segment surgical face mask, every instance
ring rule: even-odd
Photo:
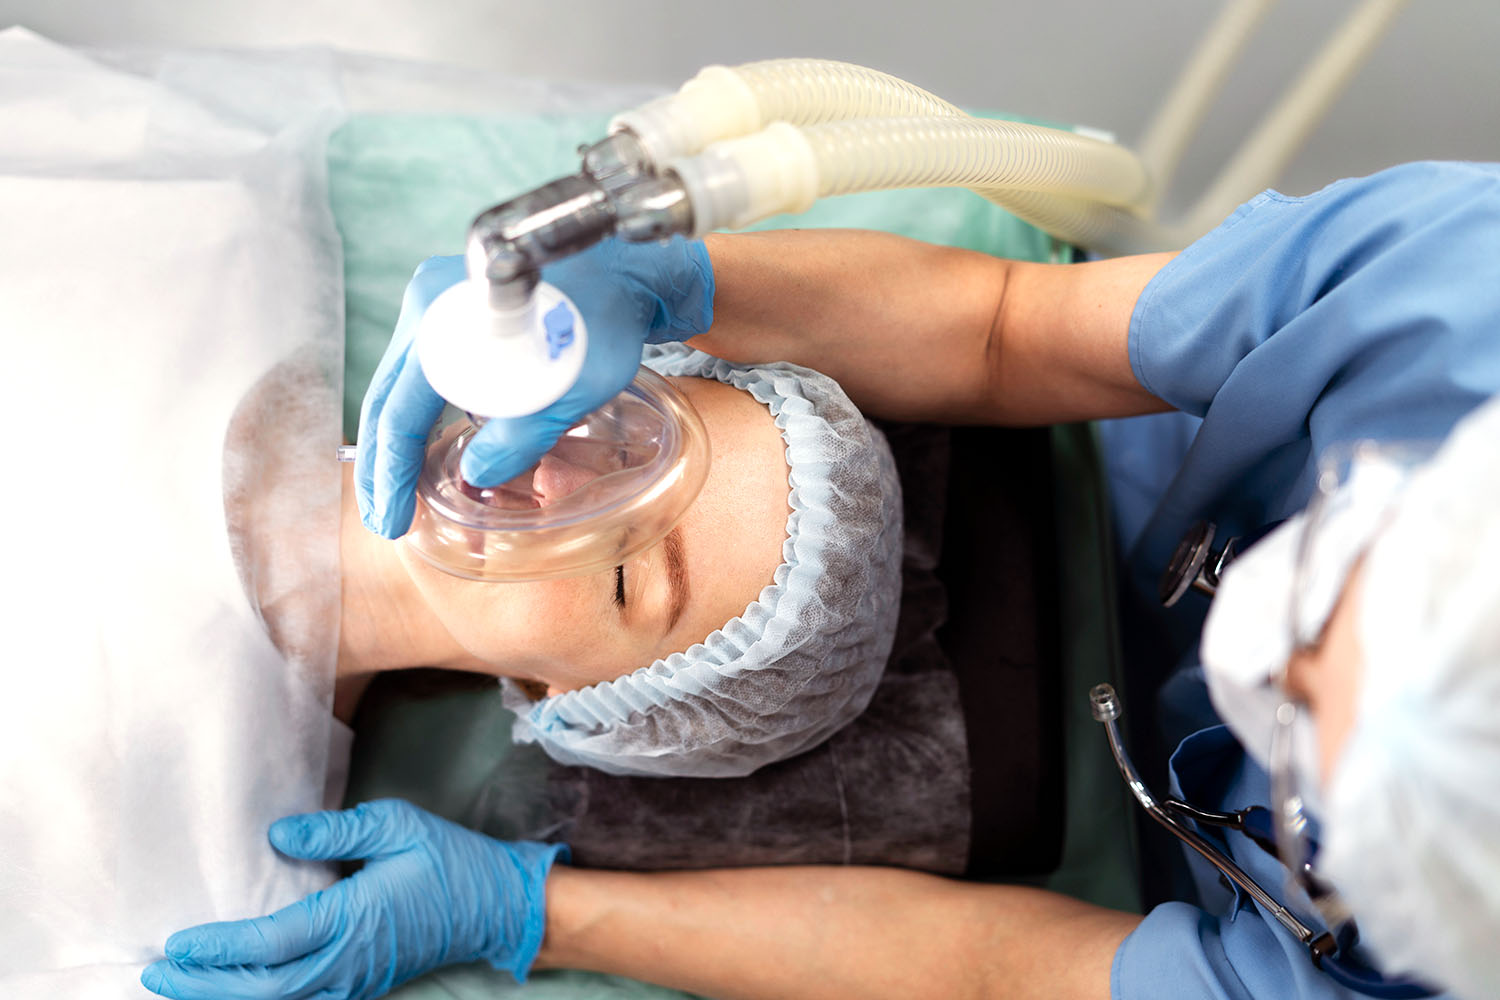
[[[1348,576],[1379,529],[1414,466],[1432,450],[1424,445],[1362,443],[1331,449],[1320,462],[1314,500],[1307,511],[1287,521],[1231,564],[1224,576],[1204,628],[1201,653],[1210,695],[1217,712],[1247,751],[1264,768],[1269,769],[1270,737],[1279,707],[1289,699],[1280,681],[1294,651],[1315,645],[1343,591]],[[1291,761],[1298,789],[1316,812],[1324,777],[1320,772],[1315,722],[1308,712],[1299,712],[1291,736]]]
[[[1500,760],[1500,576],[1492,570],[1500,554],[1500,467],[1493,444],[1500,436],[1499,401],[1465,421],[1431,462],[1417,467],[1430,448],[1396,449],[1377,464],[1349,463],[1346,478],[1310,527],[1306,514],[1288,523],[1229,568],[1205,629],[1202,655],[1215,705],[1252,754],[1263,762],[1264,733],[1281,695],[1273,682],[1295,639],[1322,629],[1354,564],[1361,563],[1361,593],[1353,613],[1361,663],[1353,725],[1334,773],[1316,782],[1312,732],[1294,734],[1296,780],[1306,792],[1322,791],[1312,809],[1322,821],[1317,869],[1337,890],[1358,921],[1361,939],[1382,971],[1443,985],[1466,997],[1490,996],[1500,977],[1500,953],[1492,946],[1500,926],[1500,902],[1492,889],[1500,880],[1500,801],[1491,791]]]
[[[1460,423],[1436,457],[1413,477],[1364,556],[1355,628],[1363,656],[1354,727],[1326,788],[1320,870],[1335,883],[1359,920],[1362,940],[1385,970],[1431,979],[1465,998],[1494,997],[1500,980],[1500,822],[1500,797],[1494,793],[1500,769],[1500,528],[1500,401],[1491,401]]]
[[[1215,597],[1202,636],[1201,657],[1211,700],[1217,713],[1244,748],[1263,769],[1269,770],[1270,739],[1278,707],[1288,699],[1277,682],[1293,649],[1291,591],[1305,528],[1305,517],[1298,514],[1263,539],[1229,565]],[[1293,765],[1299,786],[1312,792],[1318,785],[1317,740],[1308,713],[1299,713],[1292,736]]]

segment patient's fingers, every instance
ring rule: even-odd
[[[316,951],[332,940],[340,926],[324,898],[327,889],[266,916],[252,919],[204,924],[175,933],[167,940],[164,951],[170,959],[196,966],[255,965],[280,965]]]
[[[276,821],[269,830],[269,839],[278,850],[291,857],[310,860],[356,860],[403,851],[411,845],[417,820],[415,807],[401,800],[375,800],[343,811],[328,811],[290,816]]]

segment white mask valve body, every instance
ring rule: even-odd
[[[513,310],[498,309],[490,304],[488,282],[470,278],[451,287],[435,298],[422,319],[414,342],[424,375],[434,390],[454,406],[476,417],[505,418],[537,413],[566,394],[580,375],[587,349],[587,329],[581,314],[567,297],[554,286],[539,282],[526,303]]]

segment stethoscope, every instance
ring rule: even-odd
[[[1149,815],[1247,894],[1307,948],[1313,964],[1347,989],[1384,1000],[1415,1000],[1436,995],[1432,989],[1409,979],[1388,978],[1352,956],[1358,933],[1352,919],[1333,931],[1319,931],[1306,925],[1220,849],[1197,832],[1191,824],[1204,824],[1241,832],[1279,861],[1271,811],[1259,805],[1231,812],[1201,809],[1174,798],[1158,800],[1143,782],[1125,750],[1118,723],[1123,710],[1120,698],[1110,684],[1099,684],[1089,691],[1093,718],[1104,725],[1111,753],[1128,788]],[[1213,597],[1224,570],[1237,555],[1270,529],[1263,529],[1247,542],[1241,537],[1231,537],[1215,548],[1216,525],[1200,521],[1189,530],[1177,547],[1160,582],[1159,596],[1163,606],[1171,607],[1192,589]]]
[[[1211,597],[1216,593],[1223,571],[1242,550],[1266,534],[1281,522],[1264,527],[1246,540],[1238,536],[1228,538],[1215,550],[1217,526],[1213,522],[1199,521],[1192,526],[1179,542],[1162,576],[1158,590],[1159,602],[1165,607],[1171,608],[1192,589]]]

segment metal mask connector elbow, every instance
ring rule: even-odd
[[[584,165],[578,174],[560,178],[482,212],[471,225],[465,255],[469,279],[447,290],[430,305],[417,334],[417,349],[428,381],[439,395],[469,414],[486,417],[512,417],[537,412],[564,395],[577,380],[586,354],[587,330],[582,316],[562,292],[540,280],[544,266],[582,251],[610,235],[640,242],[693,231],[693,218],[686,191],[675,177],[655,174],[632,134],[621,132],[580,151]]]
[[[582,168],[578,174],[560,178],[482,212],[471,225],[466,253],[470,277],[487,281],[492,305],[499,309],[515,309],[538,283],[541,267],[581,251],[611,235],[640,242],[693,232],[692,211],[682,184],[675,177],[658,174],[631,132],[619,132],[595,144],[581,148]]]

